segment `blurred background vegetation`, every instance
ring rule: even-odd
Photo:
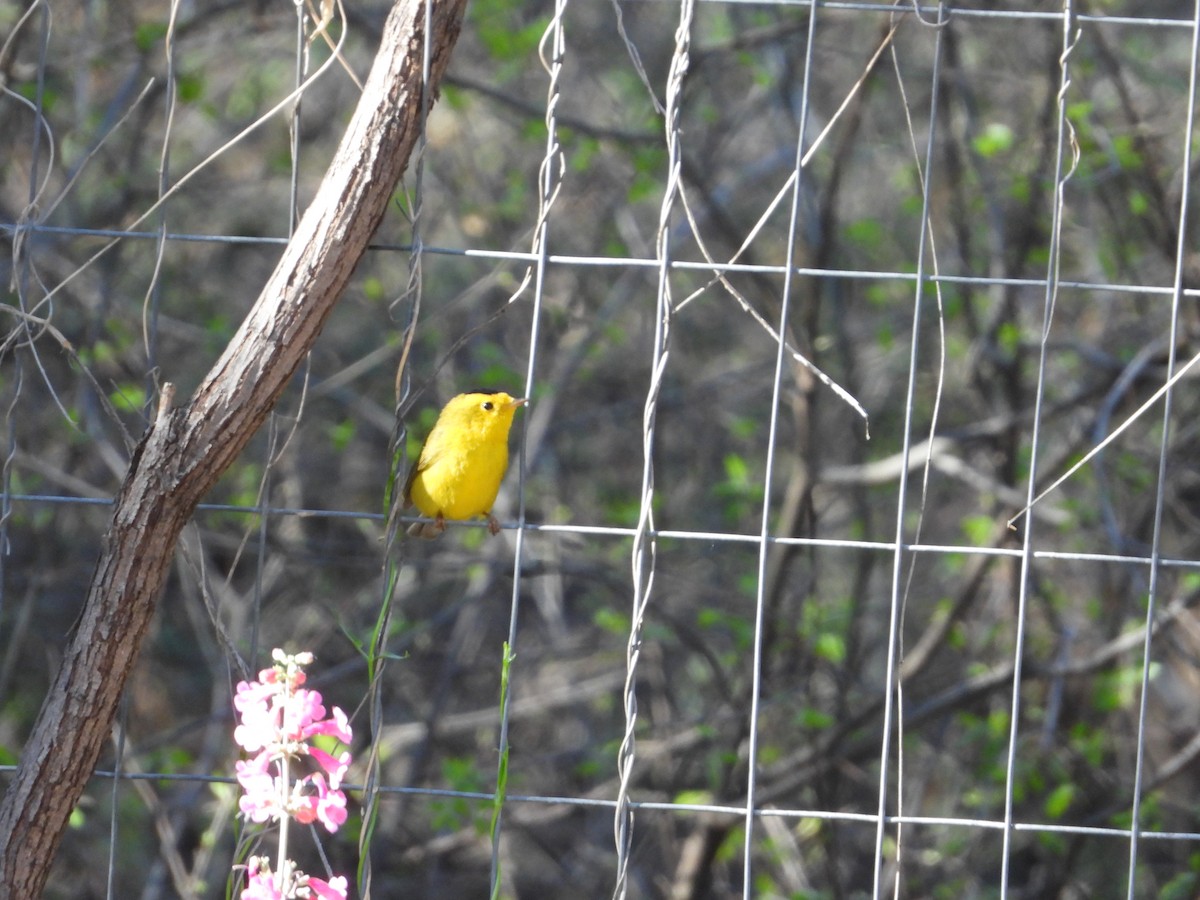
[[[639,667],[635,800],[736,805],[745,801],[756,598],[764,599],[757,800],[764,807],[829,813],[756,822],[754,896],[856,898],[871,891],[876,825],[836,816],[877,812],[897,508],[905,500],[904,540],[926,548],[902,556],[903,722],[890,747],[890,813],[1003,822],[1009,789],[1017,823],[1127,829],[1133,800],[1151,541],[1163,490],[1157,621],[1147,698],[1143,830],[1197,833],[1200,672],[1197,401],[1189,380],[1176,391],[1161,480],[1162,413],[1158,406],[1036,509],[1024,632],[1021,709],[1012,786],[1006,780],[1021,577],[1020,540],[1003,526],[1026,496],[1038,394],[1037,475],[1043,485],[1118,425],[1166,380],[1175,271],[1195,283],[1194,240],[1179,244],[1193,32],[1178,2],[1084,2],[1065,100],[1079,161],[1064,190],[1060,289],[1039,380],[1055,180],[1062,23],[1039,3],[965,2],[939,31],[871,4],[819,9],[812,48],[808,3],[699,3],[682,112],[683,178],[698,232],[676,211],[670,238],[675,261],[730,260],[793,172],[800,113],[807,99],[809,140],[830,121],[895,21],[896,37],[803,172],[787,339],[866,406],[871,428],[800,365],[785,366],[770,492],[764,488],[777,345],[722,287],[710,286],[674,315],[654,449],[656,526],[683,536],[661,538]],[[304,209],[359,95],[337,65],[305,92],[293,139],[283,114],[242,138],[91,266],[78,268],[145,211],[169,185],[286,96],[296,82],[296,9],[286,1],[181,3],[168,73],[166,2],[62,2],[0,5],[0,224],[6,341],[0,348],[3,467],[0,573],[0,764],[16,762],[79,608],[127,457],[116,417],[136,438],[160,381],[188,394],[222,350],[276,261],[289,231],[292,172]],[[409,373],[428,388],[406,421],[411,453],[449,395],[478,386],[522,392],[532,356],[532,406],[518,419],[525,478],[511,471],[496,512],[511,522],[521,481],[527,523],[521,563],[508,788],[512,795],[614,799],[631,597],[630,546],[641,500],[642,424],[655,329],[655,240],[668,163],[661,120],[607,2],[569,3],[558,121],[567,170],[548,227],[550,261],[542,295],[505,304],[522,275],[536,220],[548,78],[536,57],[553,5],[473,0],[444,92],[430,119],[421,187],[422,304]],[[63,844],[50,897],[102,896],[114,842],[116,897],[224,897],[235,828],[233,789],[184,776],[232,774],[231,669],[208,606],[244,655],[262,666],[272,646],[315,651],[314,682],[367,736],[363,655],[383,597],[383,504],[412,234],[412,171],[369,256],[276,415],[197,514],[126,699],[123,768],[172,776],[121,785],[97,778]],[[489,801],[421,791],[491,792],[496,783],[500,659],[511,615],[514,533],[455,527],[437,543],[405,543],[383,700],[382,774],[391,787],[373,847],[376,896],[485,897],[490,864]],[[500,832],[505,897],[606,897],[614,876],[611,807],[512,801]],[[635,817],[630,897],[741,897],[742,817],[645,810]],[[911,897],[989,897],[999,893],[1003,830],[926,822],[888,830],[884,864]],[[1121,836],[1030,828],[1012,836],[1009,897],[1123,897],[1130,843]],[[789,231],[786,201],[749,243],[729,281],[767,322],[778,322]],[[1142,840],[1137,859],[1138,896],[1195,896],[1200,853],[1193,840]],[[624,28],[656,93],[665,85],[679,9],[664,1],[619,4]],[[925,149],[935,86],[929,222],[942,290],[923,289],[915,370],[911,365]],[[347,9],[345,57],[364,78],[388,5],[366,0]],[[934,436],[926,495],[919,466],[898,496],[910,374],[912,443]],[[1200,353],[1195,293],[1182,297],[1176,355]],[[354,871],[359,818],[325,844],[336,871]],[[773,546],[761,586],[757,541],[766,499],[772,535],[803,540]],[[677,300],[710,283],[701,265],[671,273]],[[438,367],[457,338],[484,326]],[[20,307],[54,326],[22,324]],[[309,68],[329,57],[318,38]]]

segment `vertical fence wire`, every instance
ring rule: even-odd
[[[1054,185],[1051,226],[1048,242],[1047,276],[1043,305],[1043,320],[1039,338],[1039,351],[1027,479],[1027,504],[1032,505],[1036,492],[1038,465],[1044,448],[1041,441],[1047,365],[1054,309],[1058,297],[1066,184],[1074,173],[1078,159],[1078,145],[1067,113],[1068,99],[1072,81],[1069,63],[1081,37],[1072,0],[1065,0],[1061,19],[1062,49],[1059,59],[1060,82],[1057,95]],[[1010,887],[1014,826],[1013,809],[1019,754],[1022,673],[1025,660],[1026,618],[1033,578],[1035,512],[1030,508],[1024,523],[1012,669],[1012,687],[1006,767],[1004,805],[1005,811],[1000,883],[1000,898],[1007,898]]]
[[[1127,897],[1132,900],[1136,897],[1139,846],[1142,823],[1142,789],[1145,767],[1147,712],[1151,683],[1151,672],[1154,629],[1158,613],[1164,512],[1166,504],[1166,482],[1170,453],[1173,391],[1170,385],[1176,371],[1180,324],[1180,309],[1184,284],[1184,270],[1189,238],[1188,216],[1192,173],[1192,158],[1197,78],[1200,67],[1200,0],[1193,7],[1192,33],[1187,112],[1181,138],[1183,146],[1178,230],[1166,366],[1167,389],[1163,398],[1162,431],[1160,439],[1146,603],[1145,623],[1137,716],[1136,753],[1131,801]]]
[[[539,59],[548,77],[544,122],[547,133],[544,154],[538,170],[538,203],[532,248],[533,266],[529,351],[524,382],[524,396],[533,401],[535,392],[541,321],[550,244],[550,213],[565,174],[565,160],[559,137],[558,108],[566,51],[565,18],[568,6],[567,0],[556,0],[554,12],[539,44]],[[510,744],[509,734],[513,696],[511,672],[515,664],[525,551],[525,442],[522,438],[518,454],[518,526],[515,538],[508,636],[502,662],[498,764],[491,831],[490,896],[499,899],[502,890],[501,846]],[[506,308],[516,301],[530,280],[528,271],[526,279],[506,304]],[[521,417],[520,432],[523,438],[529,434],[529,415]]]
[[[897,760],[896,806],[898,818],[903,812],[904,769],[903,764],[903,693],[898,666],[903,657],[902,632],[915,557],[906,553],[908,502],[908,482],[913,445],[914,415],[920,356],[920,337],[926,289],[930,282],[926,271],[928,255],[935,251],[932,245],[931,196],[934,173],[934,153],[938,131],[938,105],[944,30],[947,19],[944,4],[939,3],[933,27],[934,49],[930,78],[929,126],[923,162],[917,165],[922,193],[920,227],[916,251],[916,265],[908,375],[904,408],[900,474],[897,489],[895,548],[892,558],[882,721],[878,787],[878,801],[874,853],[873,898],[881,898],[885,891],[885,837],[888,820],[889,775],[892,763],[892,735],[895,730]],[[895,895],[901,894],[902,842],[902,820],[897,820],[894,863]],[[918,539],[926,508],[928,478],[923,483],[916,531]],[[927,446],[932,448],[936,436],[939,401],[935,400]],[[939,333],[941,361],[938,379],[939,399],[944,371],[945,336],[943,327]],[[939,295],[938,309],[940,327],[943,313]],[[906,560],[910,578],[905,579]]]
[[[812,67],[817,30],[818,8],[815,4],[809,14],[804,53],[801,91],[785,252],[785,270],[781,293],[770,410],[763,481],[763,499],[759,534],[751,663],[751,687],[748,732],[746,806],[744,820],[742,893],[745,900],[752,896],[755,835],[757,768],[759,757],[759,720],[761,699],[767,579],[772,509],[771,502],[786,356],[785,351],[794,286],[798,231],[804,188],[803,161],[805,157],[812,79]]]

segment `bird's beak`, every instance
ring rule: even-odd
[[[515,399],[506,404],[506,408],[515,409],[528,403],[528,398],[522,398],[520,399]]]

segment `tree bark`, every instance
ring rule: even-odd
[[[381,220],[419,136],[422,113],[422,60],[426,28],[424,0],[398,0],[385,23],[380,47],[360,101],[328,171],[278,265],[235,337],[186,405],[172,410],[170,384],[164,390],[159,415],[133,454],[77,627],[0,808],[0,898],[27,900],[41,894],[68,818],[90,777],[111,728],[121,694],[169,572],[177,538],[194,509],[259,428],[316,339]],[[432,0],[429,30],[432,55],[428,96],[434,96],[460,29],[466,0]]]

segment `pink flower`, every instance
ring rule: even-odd
[[[307,755],[315,761],[325,772],[329,780],[329,784],[332,789],[337,789],[348,768],[352,758],[348,751],[344,751],[339,757],[335,757],[315,746],[310,746],[307,751]]]
[[[276,883],[265,858],[257,857],[251,857],[248,861],[246,886],[242,891],[240,895],[241,900],[283,900],[283,895]]]
[[[289,803],[289,810],[296,819],[303,824],[309,824],[319,819],[329,832],[335,832],[347,820],[346,799],[344,793],[339,790],[330,790],[327,786],[325,779],[320,773],[315,773],[297,782]]]
[[[343,710],[335,706],[332,710],[333,719],[326,719],[322,721],[314,721],[307,725],[304,731],[304,740],[318,734],[333,736],[348,746],[352,739],[352,730],[347,717]]]
[[[264,753],[251,760],[234,763],[238,781],[243,790],[243,795],[239,799],[239,807],[242,813],[253,821],[260,823],[280,818],[280,790],[277,778],[270,773],[268,761]]]
[[[278,709],[278,691],[276,687],[263,685],[257,682],[251,683],[239,682],[233,703],[240,714],[240,724],[235,728],[234,737],[236,742],[248,752],[253,753],[277,740],[279,731],[276,714]]]
[[[252,857],[248,860],[246,886],[240,894],[241,900],[308,900],[313,897],[322,900],[348,900],[348,880],[343,876],[337,876],[328,881],[305,874],[295,868],[295,864],[290,859],[284,863],[282,879],[273,874],[265,857]]]
[[[348,879],[344,876],[337,876],[328,882],[312,876],[306,876],[306,885],[313,893],[312,895],[325,900],[347,900],[348,892]]]

